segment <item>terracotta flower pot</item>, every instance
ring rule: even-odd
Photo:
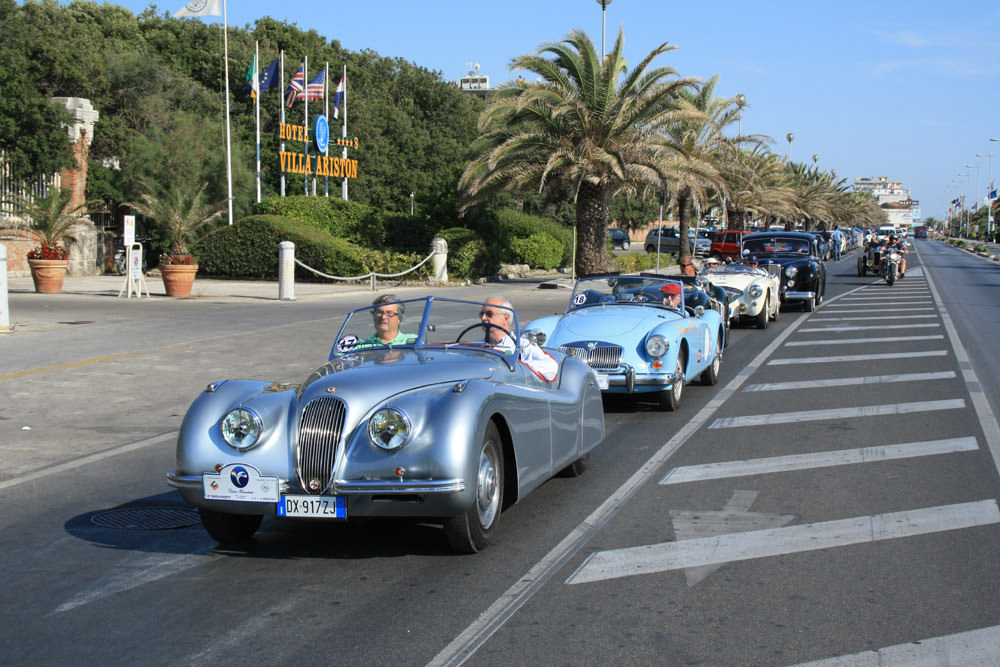
[[[198,265],[194,264],[185,265],[183,264],[169,264],[167,265],[161,265],[160,270],[167,296],[178,297],[186,297],[190,296]]]
[[[36,291],[40,293],[61,293],[68,265],[68,260],[46,259],[27,259],[30,268]]]

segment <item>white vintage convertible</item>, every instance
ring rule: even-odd
[[[741,323],[750,324],[762,329],[766,328],[769,321],[778,320],[780,305],[780,278],[763,269],[750,267],[739,263],[733,264],[720,264],[707,267],[700,274],[715,285],[724,289],[730,294],[736,294],[737,298],[733,302],[736,317]]]

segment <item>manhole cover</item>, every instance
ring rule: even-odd
[[[186,527],[199,523],[200,519],[197,511],[192,509],[168,507],[136,507],[111,510],[96,513],[91,518],[91,523],[97,526],[109,528],[117,528],[133,530],[160,530]]]

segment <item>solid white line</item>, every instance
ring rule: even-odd
[[[172,431],[144,438],[138,441],[100,452],[74,459],[64,463],[45,467],[37,471],[0,482],[0,491],[26,482],[33,481],[100,461],[176,438],[176,432]]]
[[[795,667],[896,667],[961,665],[965,667],[994,667],[1000,663],[1000,625],[960,633],[924,639],[859,653],[803,663]]]
[[[868,543],[1000,523],[1000,510],[995,499],[979,501],[780,528],[729,534],[599,552],[590,555],[567,580],[567,584],[578,584],[636,575],[646,574],[790,554],[821,549]]]
[[[902,329],[929,328],[938,328],[942,324],[936,323],[915,323],[891,325],[852,325],[805,328],[801,329],[799,333],[819,333],[843,331],[879,330]]]
[[[950,399],[946,400],[914,402],[882,405],[870,405],[864,406],[754,415],[738,417],[728,417],[716,419],[708,428],[715,429],[778,424],[833,419],[842,419],[915,413],[920,412],[956,409],[963,409],[966,405],[964,399]]]
[[[498,630],[571,558],[629,501],[640,488],[653,478],[674,453],[693,435],[699,431],[713,414],[742,386],[808,317],[803,313],[784,330],[722,389],[692,418],[624,483],[582,522],[513,584],[476,619],[436,655],[427,665],[435,666],[463,664]]]
[[[952,344],[958,366],[962,373],[966,388],[970,395],[972,405],[977,415],[996,469],[1000,474],[1000,426],[979,381],[976,373],[949,314],[928,271],[926,278],[935,300],[939,307],[944,326]]]
[[[835,315],[839,315],[845,313],[878,313],[891,312],[898,309],[893,309],[882,307],[848,308],[843,308],[839,305],[824,305],[822,312],[826,314]],[[906,312],[927,311],[936,311],[937,309],[933,307],[909,307],[904,309]]]
[[[958,438],[918,442],[803,454],[685,466],[672,469],[658,484],[665,485],[740,477],[779,472],[784,472],[918,457],[977,450],[978,445],[974,437]]]
[[[761,391],[792,390],[871,384],[913,381],[928,381],[932,380],[954,378],[956,375],[954,371],[871,376],[827,379],[823,380],[795,381],[749,385],[743,389],[744,392]]]
[[[909,358],[947,356],[947,350],[934,350],[932,351],[871,354],[828,356],[820,357],[777,359],[769,361],[767,365],[790,365],[794,364],[844,362]]]
[[[876,320],[882,321],[887,320],[916,319],[936,318],[937,314],[928,314],[926,315],[907,315],[885,316],[878,316],[870,317],[866,316],[852,317],[842,317],[816,318],[812,319],[810,323],[821,322],[840,321],[849,320],[853,321]]]
[[[941,340],[945,336],[940,335],[910,336],[884,337],[874,338],[833,339],[787,342],[784,347],[846,344],[860,344],[877,343],[931,340]]]

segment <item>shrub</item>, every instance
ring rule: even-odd
[[[258,214],[278,215],[306,226],[323,231],[331,236],[369,247],[381,247],[386,245],[387,236],[381,213],[366,205],[333,197],[314,197],[302,195],[281,197],[274,196],[254,205],[253,210]]]
[[[614,258],[613,265],[615,269],[624,273],[634,273],[655,268],[657,264],[656,253],[625,253]],[[673,254],[661,253],[659,265],[661,269],[676,264],[676,256]]]
[[[463,228],[454,227],[441,230],[437,235],[448,242],[448,251],[447,268],[450,278],[472,278],[495,273],[497,264],[488,260],[486,243],[476,232]]]
[[[545,234],[556,240],[561,247],[561,256],[558,263],[552,266],[569,266],[572,261],[572,246],[573,238],[572,229],[550,219],[528,214],[512,209],[502,209],[496,212],[496,231],[498,239],[527,239],[536,234]],[[508,245],[500,242],[500,261],[515,263],[531,263],[518,260],[513,244]],[[484,234],[484,238],[490,237]]]
[[[560,266],[563,254],[563,244],[557,239],[544,232],[533,234],[526,238],[515,238],[510,240],[510,249],[514,263],[526,264],[532,268],[551,270]]]

